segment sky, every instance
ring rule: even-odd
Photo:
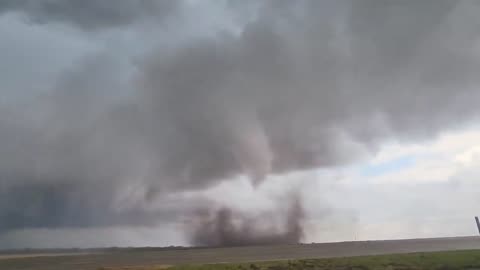
[[[318,242],[476,235],[474,216],[480,214],[479,204],[480,179],[479,71],[480,63],[479,2],[472,0],[401,0],[250,1],[232,0],[195,1],[151,0],[86,1],[64,0],[9,0],[0,2],[0,249],[19,248],[197,245],[226,245],[295,242]]]

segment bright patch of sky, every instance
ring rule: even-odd
[[[413,156],[404,156],[390,160],[377,164],[369,164],[365,166],[360,169],[360,175],[366,177],[373,177],[386,174],[392,173],[409,168],[415,165],[416,158]]]

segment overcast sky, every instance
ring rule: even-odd
[[[309,242],[477,235],[473,217],[480,214],[480,88],[480,17],[480,3],[474,0],[404,0],[247,1],[239,0],[191,1],[158,0],[85,1],[69,0],[9,0],[0,2],[0,248],[195,245],[191,232],[199,214],[226,207],[236,213],[234,218],[262,225],[283,221],[293,191],[299,197],[305,212],[301,219],[304,231],[300,241]]]

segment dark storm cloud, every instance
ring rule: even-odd
[[[147,19],[161,20],[171,15],[174,10],[179,6],[181,1],[171,0],[163,0],[159,1],[151,0],[135,0],[103,1],[87,0],[83,1],[67,0],[5,0],[0,3],[0,13],[12,11],[24,13],[31,22],[38,23],[59,22],[71,24],[80,28],[87,30],[97,30],[103,28],[124,26],[139,21]]]
[[[239,34],[222,33],[213,38],[191,39],[173,49],[159,48],[131,67],[136,73],[125,76],[115,61],[116,57],[93,57],[78,64],[79,68],[66,71],[50,95],[40,98],[38,102],[6,111],[0,118],[2,201],[0,212],[12,220],[2,227],[12,229],[26,223],[33,227],[90,226],[102,225],[106,220],[98,216],[111,217],[109,224],[150,222],[153,214],[143,209],[160,202],[165,196],[187,191],[198,191],[240,174],[248,175],[254,182],[261,182],[267,175],[299,170],[343,165],[358,159],[389,138],[422,139],[449,128],[464,124],[478,116],[478,80],[475,72],[479,67],[477,48],[478,33],[474,25],[480,23],[476,16],[462,16],[465,12],[479,8],[476,3],[465,1],[266,1],[259,4],[257,17],[245,25]],[[209,222],[201,224],[196,235],[215,235],[215,243],[192,239],[197,244],[236,244],[241,232],[247,231],[250,238],[287,242],[298,241],[297,233],[264,234],[249,225],[233,225],[233,220],[249,220],[234,210],[218,211]],[[138,9],[125,9],[126,15],[119,11],[123,4],[108,8],[92,2],[90,6],[114,13],[116,19],[106,22],[107,17],[88,12],[80,18],[68,17],[71,22],[86,27],[98,19],[96,26],[120,25],[137,16]],[[38,209],[32,206],[33,218],[25,215],[33,189],[41,194]],[[76,14],[84,11],[84,6],[68,10]],[[173,218],[160,213],[154,216],[160,220]],[[51,2],[61,7],[71,1]],[[214,229],[225,226],[227,235]],[[72,191],[80,191],[80,195],[72,195]],[[139,6],[146,2],[132,2]]]
[[[0,231],[15,229],[37,228],[80,227],[127,225],[152,225],[159,224],[157,216],[167,217],[172,220],[179,213],[166,210],[150,212],[140,208],[130,209],[119,212],[112,207],[110,190],[104,188],[93,190],[88,190],[83,186],[72,183],[29,183],[17,184],[9,188],[7,193],[2,191],[0,201],[1,205],[9,205],[0,212]],[[16,179],[18,182],[22,179]]]
[[[123,142],[121,137],[109,136],[110,130],[105,116],[110,108],[112,99],[106,100],[104,95],[108,88],[121,91],[121,86],[115,78],[118,74],[117,63],[107,56],[96,55],[82,61],[74,68],[65,72],[54,90],[48,95],[39,97],[35,104],[28,104],[20,109],[5,109],[0,120],[0,150],[1,154],[0,211],[0,231],[21,228],[41,228],[128,225],[152,225],[159,222],[158,217],[172,217],[168,208],[157,211],[147,211],[141,207],[129,208],[121,208],[123,201],[129,201],[130,194],[126,194],[118,199],[118,189],[125,188],[128,175],[122,162],[135,163],[134,157],[127,155],[128,148],[136,148],[133,143],[120,147]]]
[[[247,25],[239,37],[222,36],[214,40],[193,42],[167,56],[161,53],[151,56],[143,72],[147,91],[139,96],[146,101],[145,108],[151,108],[161,128],[165,122],[170,129],[160,128],[158,138],[172,137],[163,152],[171,153],[166,167],[183,173],[185,184],[229,176],[242,170],[257,180],[269,173],[336,165],[351,161],[358,154],[344,144],[378,144],[388,131],[399,137],[416,137],[425,133],[432,133],[458,122],[455,113],[465,110],[470,117],[475,106],[471,98],[479,93],[470,85],[472,73],[445,69],[437,64],[438,58],[455,53],[453,48],[435,45],[441,36],[445,41],[458,34],[449,31],[455,5],[440,1],[431,9],[415,2],[377,4],[368,9],[372,14],[366,13],[363,5],[373,5],[368,1],[351,5],[302,1],[304,5],[273,1],[267,3],[257,21]],[[448,86],[426,79],[429,74],[438,73],[438,81],[444,76],[452,76],[451,72],[458,72]],[[469,70],[476,64],[462,60],[462,68]],[[418,25],[412,29],[411,21],[416,21]],[[370,40],[371,46],[364,46],[365,40]],[[467,41],[460,39],[454,44],[461,44]],[[450,99],[455,91],[455,103]],[[403,49],[396,50],[391,46],[399,46]],[[385,54],[394,54],[390,60]],[[367,37],[373,33],[379,37]],[[434,112],[432,108],[444,108]]]

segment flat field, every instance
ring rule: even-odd
[[[220,264],[200,265],[178,266],[170,268],[170,270],[219,270],[223,269],[250,270],[302,270],[307,269],[326,270],[330,269],[341,270],[350,270],[354,269],[361,270],[378,270],[382,269],[397,270],[451,270],[480,269],[480,250],[472,250],[470,251],[451,251],[428,253],[417,253],[369,256],[317,259],[293,260],[269,262],[246,263],[240,264]],[[151,270],[158,269],[152,266]]]
[[[194,267],[213,267],[213,269],[250,269],[245,267],[254,265],[260,269],[340,269],[441,269],[439,268],[423,268],[417,263],[406,268],[400,267],[406,262],[400,262],[395,258],[400,258],[404,261],[413,258],[425,261],[426,256],[432,260],[440,260],[440,264],[431,267],[446,265],[444,269],[467,269],[465,268],[447,268],[451,265],[446,262],[442,263],[441,258],[445,257],[447,253],[438,253],[437,255],[421,254],[427,252],[459,250],[464,250],[464,253],[451,253],[450,260],[458,260],[461,265],[470,265],[473,270],[480,255],[480,247],[480,237],[455,237],[449,238],[414,239],[404,240],[369,241],[288,245],[217,248],[199,248],[175,250],[150,248],[107,250],[95,254],[79,255],[50,256],[0,259],[0,270],[86,270],[109,269],[161,269],[167,266],[176,266],[172,269],[211,269]],[[352,260],[352,268],[345,268],[341,261],[334,260],[341,263],[330,266],[323,260],[306,261],[301,259],[312,259],[393,254],[404,254],[407,253],[419,253],[405,257],[376,257],[381,259],[366,257],[343,259],[343,262]],[[354,260],[366,260],[367,266],[358,268],[353,266],[361,266]],[[262,262],[268,261],[282,261],[278,266]],[[386,262],[380,265],[367,263],[373,261],[382,261]],[[394,261],[386,266],[390,259]],[[206,266],[197,266],[201,264],[210,264]],[[421,268],[412,268],[415,264]],[[238,265],[234,263],[248,263]],[[292,264],[288,265],[289,259]],[[302,266],[298,265],[308,263]]]

